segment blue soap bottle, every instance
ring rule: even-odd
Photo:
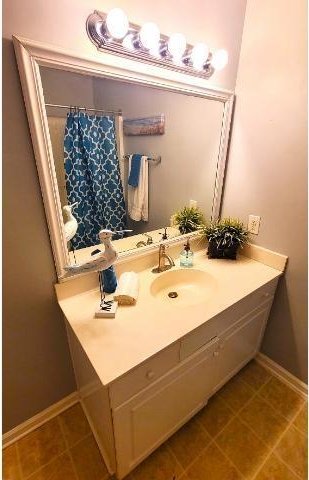
[[[181,252],[180,257],[180,266],[182,267],[189,268],[193,266],[193,255],[194,255],[190,247],[190,245],[189,238],[184,246],[184,250]]]

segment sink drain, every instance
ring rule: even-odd
[[[178,297],[178,293],[176,292],[169,292],[168,295],[169,298],[177,298]]]

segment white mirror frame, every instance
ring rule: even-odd
[[[224,177],[234,96],[233,92],[210,86],[207,80],[182,73],[172,71],[164,68],[102,52],[98,56],[97,52],[92,56],[85,56],[53,46],[30,40],[17,36],[13,36],[14,45],[30,129],[36,162],[50,235],[57,273],[59,281],[66,280],[64,268],[69,262],[69,255],[64,232],[60,201],[44,99],[40,70],[41,66],[99,77],[112,78],[155,87],[189,95],[193,95],[215,100],[222,102],[224,107],[212,208],[212,220],[219,217]],[[156,244],[139,249],[127,251],[119,254],[118,262],[124,261],[133,256],[142,256],[157,248]],[[166,244],[184,242],[181,236],[165,241]]]

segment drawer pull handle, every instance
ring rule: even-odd
[[[154,372],[150,370],[150,372],[149,370],[146,374],[146,378],[150,380],[153,378],[154,378],[155,374]]]
[[[217,352],[216,350],[213,354],[214,357],[217,357],[219,354],[218,350]]]
[[[270,295],[271,294],[267,292],[263,294],[264,299],[265,298],[268,298]]]

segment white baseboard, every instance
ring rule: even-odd
[[[303,382],[285,369],[265,355],[259,352],[255,357],[256,361],[271,372],[275,376],[292,389],[304,397],[308,397],[308,385]]]
[[[79,401],[79,396],[77,391],[68,396],[39,413],[7,432],[2,436],[2,448],[6,447],[18,440],[32,431],[70,407]]]

